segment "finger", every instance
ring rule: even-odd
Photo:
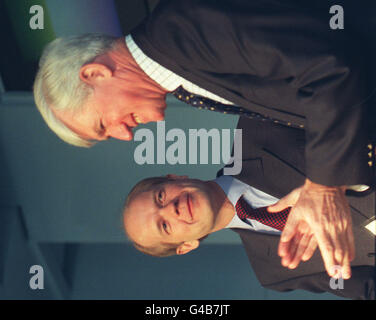
[[[345,255],[348,251],[348,242],[346,238],[347,231],[346,233],[335,234],[332,240],[334,247],[334,254],[335,262],[337,265],[342,267]]]
[[[299,220],[294,217],[294,212],[295,212],[294,208],[292,208],[288,217],[285,225],[283,229],[283,231],[281,235],[281,240],[279,241],[286,242],[287,242],[291,240],[298,232]]]
[[[316,238],[326,270],[329,276],[334,277],[336,273],[336,265],[334,255],[334,247],[331,241],[326,235],[324,232],[319,231],[315,233]]]
[[[353,234],[352,230],[352,226],[350,223],[350,227],[347,230],[345,239],[347,242],[347,249],[345,253],[344,258],[342,262],[342,275],[344,279],[349,279],[351,276],[351,266],[350,262],[354,259],[355,255],[355,247]]]
[[[281,236],[278,249],[278,253],[281,257],[284,256],[288,255],[290,251],[291,241],[298,231],[298,224],[295,219],[291,216],[291,211],[290,214],[287,220],[282,233]]]
[[[285,209],[289,206],[287,201],[283,198],[276,203],[272,205],[267,208],[267,211],[273,213],[273,212],[277,212],[281,211]]]
[[[355,242],[352,227],[352,222],[349,228],[348,226],[347,233],[347,235],[349,251],[349,261],[350,261],[354,260],[355,256]]]
[[[278,250],[278,254],[280,257],[284,257],[284,256],[288,255],[291,242],[290,241],[286,242],[284,242],[280,241],[279,243]]]
[[[298,233],[293,237],[295,238],[291,239],[290,244],[288,255],[284,256],[282,259],[282,265],[286,267],[290,267],[289,266],[293,260],[299,247],[299,244],[301,240],[302,236],[302,234]]]
[[[295,252],[295,254],[293,258],[288,266],[291,269],[295,269],[299,264],[302,259],[302,257],[305,252],[307,248],[309,243],[312,236],[309,234],[303,234],[300,238],[298,245],[297,243],[297,248]]]
[[[348,251],[345,255],[342,266],[342,276],[344,280],[350,279],[351,275],[350,257],[350,253]]]
[[[298,189],[295,189],[284,197],[279,200],[278,202],[268,207],[268,211],[271,212],[277,212],[292,206],[296,203],[298,199],[300,194],[301,188],[296,188]]]
[[[337,276],[348,280],[351,276],[351,268],[350,264],[351,258],[355,255],[355,251],[352,232],[351,221],[350,222],[350,228],[347,228],[346,232],[339,234],[335,239],[335,257],[337,265],[340,266],[339,272],[338,272]]]
[[[307,247],[302,257],[303,262],[304,261],[308,261],[313,255],[317,247],[317,243],[316,239],[312,234],[311,237]]]

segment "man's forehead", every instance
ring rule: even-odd
[[[130,206],[134,205],[132,206],[138,205],[144,201],[150,201],[151,200],[151,196],[154,192],[154,186],[143,190],[141,190],[135,194],[134,195],[131,199],[130,204]],[[145,202],[146,205],[147,202]]]
[[[65,110],[55,110],[51,108],[53,112],[58,119],[64,123],[64,125],[84,139],[91,140],[100,140],[99,134],[98,130],[101,128],[98,128],[100,122],[99,116],[95,109],[91,103],[84,103],[86,104],[76,110],[67,109]]]
[[[142,193],[153,192],[163,187],[166,183],[171,181],[168,178],[163,176],[164,177],[159,177],[148,179],[139,183],[134,189],[132,198],[133,198],[142,194]]]
[[[127,230],[128,233],[133,240],[142,245],[146,245],[151,241],[156,240],[159,233],[157,227],[155,216],[157,208],[155,204],[154,197],[154,193],[152,189],[147,191],[143,191],[134,196],[131,200],[126,210],[124,219]]]

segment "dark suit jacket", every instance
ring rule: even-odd
[[[263,234],[241,229],[234,229],[240,236],[254,271],[260,282],[265,288],[281,291],[300,289],[316,292],[322,292],[326,291],[341,296],[356,299],[375,299],[375,283],[376,276],[375,259],[375,237],[364,227],[375,214],[375,192],[370,192],[367,196],[348,196],[351,208],[356,250],[356,257],[352,263],[352,278],[344,281],[344,290],[332,290],[329,285],[330,278],[326,273],[320,253],[318,249],[309,261],[301,263],[296,270],[292,270],[282,267],[277,251],[279,240],[279,236]],[[241,173],[235,177],[248,184],[278,198],[282,197],[292,190],[302,185],[305,179],[304,170],[304,133],[300,130],[293,130],[279,125],[271,124],[264,125],[258,121],[241,118],[237,126],[243,130],[243,164]],[[279,137],[281,144],[268,139],[270,133]]]
[[[367,104],[366,61],[363,37],[354,35],[352,26],[356,21],[351,14],[356,11],[364,15],[373,10],[365,2],[361,10],[352,10],[345,4],[345,30],[331,30],[329,26],[329,10],[331,1],[262,0],[167,0],[161,2],[148,19],[131,33],[138,46],[150,57],[162,65],[192,82],[249,110],[277,119],[305,127],[305,173],[312,181],[325,185],[373,184],[372,173],[373,157],[368,155],[369,135],[365,116]],[[372,35],[372,29],[362,28]],[[269,139],[280,140],[275,135]],[[340,0],[333,3],[339,4],[346,0]]]

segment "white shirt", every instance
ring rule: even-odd
[[[253,187],[246,184],[231,176],[222,176],[214,180],[223,190],[234,207],[234,216],[230,223],[224,228],[240,228],[249,229],[254,231],[280,235],[282,232],[269,226],[263,224],[256,220],[252,219],[247,219],[247,223],[241,220],[236,213],[235,206],[239,198],[242,196],[252,208],[256,208],[268,206],[276,203],[279,199],[272,196]]]
[[[211,99],[224,104],[232,105],[235,104],[210,92],[198,86],[176,74],[162,66],[150,58],[146,56],[143,52],[137,45],[134,41],[131,35],[126,35],[125,40],[126,44],[131,54],[137,63],[140,67],[147,75],[161,86],[168,91],[173,91],[180,86],[184,86],[184,89],[194,94],[200,95],[207,98]]]

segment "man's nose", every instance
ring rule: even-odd
[[[132,140],[133,136],[132,130],[126,125],[122,123],[118,123],[113,125],[108,125],[106,128],[106,135],[113,138],[121,140],[125,140],[127,141]]]
[[[190,223],[192,219],[191,220],[191,216],[189,213],[188,208],[186,208],[182,205],[181,200],[182,199],[179,199],[172,201],[167,205],[161,209],[161,215],[165,218],[174,219],[185,222]]]
[[[164,110],[158,110],[148,115],[144,119],[144,123],[155,122],[161,121],[165,119],[165,114]]]

